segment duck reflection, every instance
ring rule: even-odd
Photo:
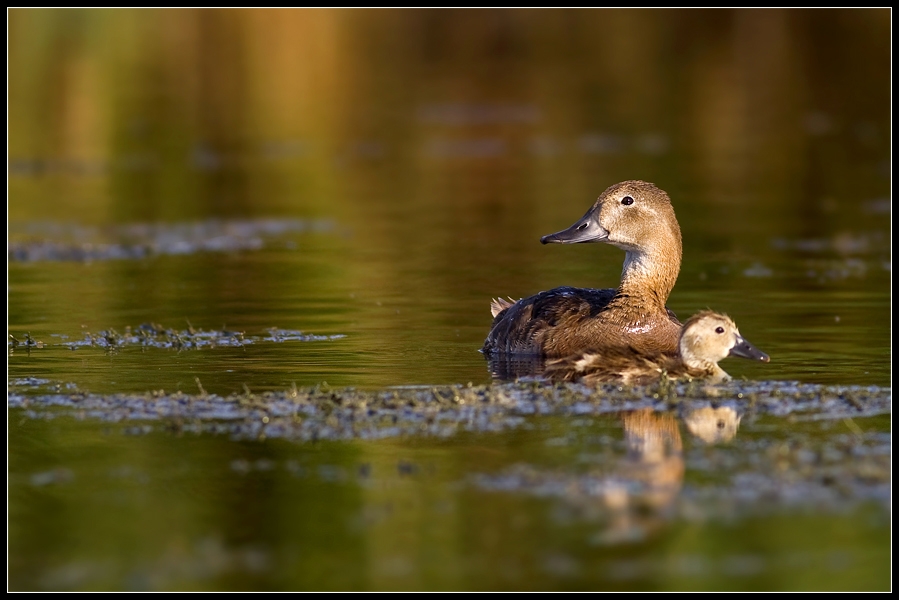
[[[650,408],[622,413],[620,417],[627,451],[624,459],[612,475],[598,479],[595,488],[609,517],[608,525],[595,533],[594,541],[605,544],[614,544],[642,539],[665,524],[670,512],[674,510],[676,498],[682,490],[685,470],[681,432],[675,413],[659,413]],[[707,405],[687,408],[683,411],[682,418],[690,434],[705,444],[714,444],[734,439],[742,416],[733,407]]]
[[[686,406],[680,414],[674,411],[660,412],[650,408],[621,412],[613,418],[623,429],[624,453],[616,458],[595,459],[588,471],[579,475],[537,470],[528,466],[519,466],[510,473],[490,482],[491,486],[559,497],[565,502],[558,509],[572,512],[598,525],[592,536],[593,543],[604,545],[617,545],[641,541],[666,525],[677,508],[677,499],[683,488],[685,473],[684,448],[680,420],[684,422],[686,431],[704,446],[734,439],[742,416],[734,407],[717,405],[707,402]]]
[[[627,451],[621,471],[630,482],[637,484],[630,489],[638,493],[632,494],[631,503],[637,506],[659,509],[670,504],[681,488],[684,476],[683,444],[675,416],[670,413],[657,413],[650,408],[621,414],[621,419]]]
[[[608,473],[606,465],[598,465],[590,475],[591,484],[586,489],[587,493],[579,497],[568,497],[571,501],[589,510],[600,510],[605,517],[605,525],[594,533],[593,542],[601,544],[617,544],[642,540],[664,525],[683,484],[685,469],[682,440],[676,417],[673,413],[657,413],[652,408],[622,413],[619,418],[623,428],[626,451],[624,458]]]
[[[488,371],[493,379],[500,381],[513,381],[521,379],[528,379],[543,378],[545,367],[545,359],[540,355],[512,354],[485,355]]]

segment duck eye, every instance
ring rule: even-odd
[[[720,334],[724,333],[724,328],[720,326],[715,329],[716,333]]]
[[[622,204],[628,206],[633,204],[634,200],[631,196],[625,196],[621,201]]]

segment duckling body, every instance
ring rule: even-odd
[[[636,349],[610,348],[583,351],[568,357],[548,361],[544,374],[547,378],[557,381],[572,381],[577,380],[592,384],[605,382],[644,385],[658,381],[664,375],[670,379],[681,380],[703,379],[713,383],[727,381],[730,377],[717,363],[728,355],[769,362],[769,357],[743,338],[733,320],[725,315],[709,311],[703,311],[693,316],[684,323],[679,340],[678,351],[642,352]]]
[[[665,306],[678,274],[682,255],[681,232],[668,195],[652,183],[634,180],[613,185],[606,189],[584,216],[568,229],[542,237],[541,243],[609,243],[626,251],[620,287],[604,289],[558,287],[517,301],[494,299],[490,307],[495,320],[481,350],[487,355],[528,354],[546,357],[564,357],[589,348],[636,350],[644,352],[676,352],[681,326],[674,313]]]

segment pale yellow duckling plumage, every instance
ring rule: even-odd
[[[591,384],[605,382],[644,385],[659,381],[663,374],[669,378],[683,380],[700,379],[715,383],[727,380],[731,378],[717,363],[728,356],[736,356],[768,362],[770,358],[743,338],[732,319],[725,315],[709,311],[701,311],[685,322],[679,340],[679,350],[675,352],[642,352],[636,349],[609,349],[587,350],[565,358],[548,361],[544,375],[548,378],[557,381],[579,380]]]
[[[678,276],[682,255],[681,232],[668,195],[652,183],[634,180],[615,184],[606,189],[584,216],[568,229],[542,237],[541,243],[609,243],[626,251],[620,287],[604,289],[558,287],[517,301],[494,299],[490,307],[495,320],[481,350],[489,357],[522,354],[550,357],[563,357],[588,348],[633,348],[645,352],[676,351],[681,324],[665,304]]]

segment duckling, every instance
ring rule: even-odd
[[[617,348],[585,351],[565,358],[548,361],[544,375],[551,380],[560,381],[578,380],[591,384],[606,382],[643,385],[658,381],[665,374],[668,378],[685,380],[700,379],[715,383],[729,381],[730,377],[717,363],[728,355],[769,362],[769,356],[755,347],[741,336],[734,321],[726,315],[709,311],[701,311],[684,322],[677,352],[667,352],[646,353],[634,349],[624,350]]]
[[[641,352],[676,352],[681,324],[666,303],[678,277],[682,256],[681,232],[668,194],[652,183],[636,180],[619,182],[607,188],[583,217],[567,229],[541,238],[541,243],[609,243],[626,251],[620,284],[617,289],[558,287],[517,301],[496,298],[490,303],[494,322],[481,350],[487,356],[525,354],[547,357],[564,357],[586,349],[632,348]]]

